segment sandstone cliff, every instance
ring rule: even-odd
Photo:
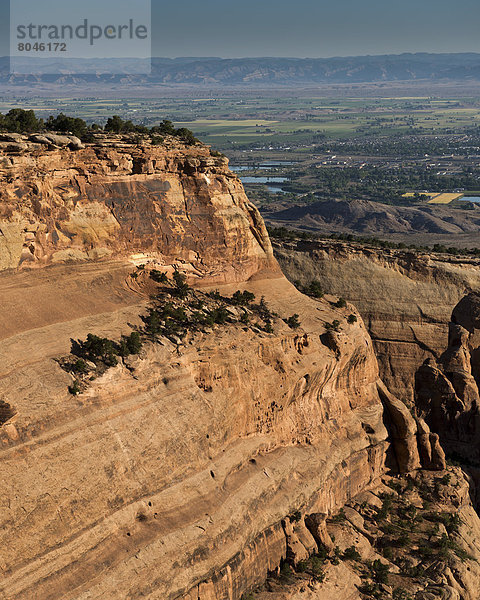
[[[139,144],[124,136],[98,136],[97,142],[78,149],[54,146],[47,150],[44,144],[34,141],[3,142],[0,147],[0,269],[41,266],[61,262],[123,257],[142,254],[138,259],[153,258],[166,261],[179,260],[189,262],[193,273],[204,280],[245,280],[262,267],[274,269],[270,245],[263,222],[254,206],[247,200],[240,181],[228,168],[228,161],[222,157],[214,157],[205,146],[183,146],[173,138],[168,138],[164,145],[156,146],[146,141]]]
[[[438,360],[427,360],[419,369],[416,375],[416,411],[424,416],[434,431],[438,432],[445,449],[470,465],[478,466],[480,459],[480,431],[479,427],[480,397],[479,391],[480,373],[479,355],[480,347],[480,296],[478,292],[472,292],[461,300],[453,311],[449,333],[448,346]]]
[[[213,158],[204,147],[136,146],[118,139],[82,149],[54,148],[47,151],[33,142],[25,148],[7,149],[2,157],[2,269],[0,280],[3,310],[0,316],[0,336],[3,360],[0,368],[2,485],[0,491],[2,539],[0,597],[10,600],[133,598],[207,600],[237,600],[287,558],[294,563],[312,552],[325,537],[325,518],[361,492],[377,486],[387,466],[399,471],[444,467],[437,438],[418,426],[404,405],[389,393],[379,378],[373,345],[354,306],[335,308],[326,300],[315,301],[300,294],[279,272],[262,221],[223,159]],[[215,326],[176,344],[166,338],[147,344],[137,360],[121,363],[91,383],[87,391],[75,397],[66,391],[71,379],[55,359],[69,352],[72,341],[92,332],[113,337],[129,331],[144,311],[151,288],[130,275],[140,261],[168,271],[173,265],[188,275],[191,284],[217,287],[223,295],[247,288],[277,313],[271,333],[235,324]],[[299,314],[301,326],[292,330],[281,318]],[[338,320],[337,332],[326,326]]]
[[[352,499],[337,517],[326,522],[326,535],[330,541],[330,553],[314,556],[301,562],[295,571],[284,568],[278,576],[271,576],[264,585],[251,596],[252,600],[365,600],[369,599],[396,600],[477,600],[480,581],[480,567],[477,560],[480,531],[480,519],[472,506],[471,497],[472,481],[460,469],[451,467],[444,473],[421,472],[405,477],[384,477],[381,485],[372,491],[364,492]]]
[[[292,281],[299,280],[304,286],[315,279],[319,281],[325,292],[343,297],[356,305],[362,316],[373,340],[382,378],[390,390],[404,401],[413,402],[415,373],[419,366],[429,357],[438,358],[443,352],[447,344],[449,322],[452,309],[467,292],[480,288],[480,263],[478,259],[458,258],[401,250],[382,249],[326,240],[320,241],[274,242],[275,253],[284,273]]]

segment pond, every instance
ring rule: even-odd
[[[250,170],[255,169],[260,169],[267,170],[272,169],[276,167],[287,166],[291,166],[297,163],[290,161],[266,161],[259,164],[252,165],[230,166],[231,171],[240,173],[241,172]]]
[[[464,197],[458,199],[461,201],[467,201],[476,203],[480,203],[480,196],[462,196]]]
[[[257,183],[261,184],[276,183],[282,183],[288,181],[288,177],[279,177],[271,176],[273,177],[257,176],[259,177],[253,176],[240,177],[243,183]]]
[[[284,194],[288,193],[288,192],[280,187],[277,186],[267,185],[267,189],[272,193],[280,193]]]

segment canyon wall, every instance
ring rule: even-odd
[[[82,148],[43,148],[34,141],[3,149],[0,205],[2,233],[0,287],[4,309],[0,315],[0,399],[1,504],[0,597],[11,600],[130,598],[209,600],[239,600],[242,594],[259,583],[287,557],[308,556],[321,538],[326,516],[338,511],[349,499],[377,485],[387,466],[397,471],[417,470],[422,464],[441,469],[443,460],[436,436],[425,435],[404,406],[381,382],[372,342],[360,316],[351,304],[337,309],[326,300],[313,300],[299,293],[279,272],[261,217],[246,198],[239,179],[228,171],[226,161],[200,146],[182,147],[173,139],[158,147],[147,147],[116,138]],[[90,332],[117,339],[140,323],[153,287],[148,277],[138,277],[140,262],[170,273],[176,267],[193,285],[227,294],[246,288],[274,310],[271,332],[233,322],[210,326],[176,343],[166,337],[146,343],[139,357],[119,362],[77,396],[67,392],[72,380],[56,360]],[[301,326],[292,329],[282,319],[298,313]],[[328,325],[338,320],[337,332]]]
[[[450,257],[406,250],[391,250],[333,241],[300,241],[294,242],[274,242],[275,254],[286,276],[292,281],[298,280],[304,286],[317,279],[325,292],[343,297],[356,305],[362,316],[373,340],[382,378],[391,391],[405,401],[413,403],[415,374],[419,366],[429,357],[438,358],[446,348],[448,337],[448,325],[453,308],[465,294],[480,287],[480,260],[476,259]]]
[[[2,427],[2,566],[4,574],[0,587],[5,598],[88,598],[115,597],[190,598],[189,589],[194,588],[193,598],[240,598],[242,593],[265,578],[287,554],[287,542],[281,521],[297,510],[310,514],[337,512],[350,497],[375,484],[383,472],[387,446],[382,405],[377,391],[378,375],[373,349],[363,326],[359,323],[340,336],[337,350],[326,348],[320,340],[323,319],[346,318],[343,313],[304,298],[282,279],[251,282],[247,289],[265,297],[268,304],[281,315],[293,308],[302,315],[302,328],[295,333],[279,320],[274,323],[274,334],[258,333],[231,325],[198,336],[181,349],[166,341],[148,346],[136,363],[111,369],[78,398],[67,393],[69,377],[51,358],[68,351],[70,336],[84,337],[92,326],[90,318],[50,325],[47,337],[56,339],[47,356],[23,357],[24,334],[5,340],[3,347],[17,365],[13,371],[5,366],[0,388],[3,398],[16,410],[16,416]],[[95,317],[95,332],[110,335],[132,318],[133,306],[112,325],[110,314]],[[28,331],[29,344],[40,345],[44,331]],[[55,267],[49,274],[55,284]]]
[[[477,467],[480,461],[480,395],[478,386],[480,382],[480,294],[472,291],[458,303],[453,312],[449,326],[448,346],[437,360],[429,359],[418,369],[416,376],[416,410],[440,436],[445,449],[468,465]]]
[[[36,135],[28,139],[14,135],[11,142],[0,142],[0,270],[43,266],[57,263],[125,257],[140,253],[139,259],[152,258],[169,262],[179,260],[189,263],[192,275],[211,281],[245,280],[262,267],[274,269],[270,244],[263,222],[254,206],[247,199],[240,181],[228,168],[227,158],[215,156],[204,145],[184,146],[174,138],[168,138],[160,147],[146,140],[138,144],[127,136],[97,136],[97,142],[72,150],[68,147],[44,146]]]

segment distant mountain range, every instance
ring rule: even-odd
[[[151,62],[151,73],[147,75],[134,75],[145,70],[145,62],[127,58],[109,59],[22,59],[26,65],[30,64],[35,71],[42,71],[44,75],[31,75],[9,74],[9,58],[0,58],[0,83],[23,84],[38,81],[50,83],[67,83],[96,82],[129,84],[201,85],[264,87],[302,85],[387,82],[414,81],[480,81],[480,53],[438,54],[418,53],[414,54],[307,59],[293,58],[244,58],[224,59],[211,57],[201,58],[153,58]],[[116,75],[104,75],[111,70]]]

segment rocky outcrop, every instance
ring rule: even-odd
[[[238,178],[229,173],[224,159],[212,157],[204,147],[135,146],[120,138],[78,150],[42,148],[2,156],[3,264],[0,285],[4,310],[0,313],[0,398],[16,411],[0,429],[0,447],[2,462],[0,564],[3,572],[0,594],[9,600],[44,599],[156,598],[164,600],[238,600],[286,559],[295,565],[328,539],[324,521],[361,492],[377,486],[387,459],[397,470],[418,469],[421,455],[438,461],[438,453],[403,406],[381,383],[373,346],[361,318],[352,306],[334,307],[326,300],[313,300],[299,293],[278,271],[261,218],[246,198]],[[69,352],[72,342],[91,333],[117,338],[139,324],[154,283],[138,276],[137,264],[150,262],[157,268],[181,270],[193,284],[228,295],[244,288],[265,301],[273,312],[272,331],[233,323],[208,327],[173,343],[167,336],[146,344],[141,355],[106,371],[78,396],[67,392],[72,379],[55,360]],[[283,319],[298,313],[301,326],[289,327]],[[51,268],[10,271],[6,267],[49,266]],[[115,261],[80,262],[93,257],[116,257]],[[387,426],[392,430],[393,447],[390,451]],[[337,321],[335,334],[325,335]]]
[[[480,567],[478,561],[478,541],[480,534],[480,520],[472,505],[471,497],[472,481],[458,468],[450,468],[442,474],[422,472],[404,477],[384,477],[381,485],[373,491],[365,492],[352,499],[337,518],[328,520],[326,526],[327,534],[335,540],[335,549],[304,561],[291,571],[283,570],[280,576],[271,575],[265,585],[255,591],[253,600],[302,600],[358,600],[371,597],[392,600],[407,598],[418,600],[477,600],[480,581]]]
[[[422,467],[431,470],[443,470],[446,466],[444,453],[436,433],[431,433],[425,422],[421,419],[415,420],[405,404],[393,396],[380,380],[378,386],[379,395],[385,407],[385,421],[390,434],[389,438],[392,444],[393,451],[392,455],[394,462],[391,466],[393,470],[402,473],[412,472]]]
[[[480,398],[478,384],[480,380],[480,366],[478,359],[480,352],[480,295],[473,291],[460,301],[453,311],[449,332],[448,347],[438,361],[428,360],[419,368],[416,378],[416,406],[419,414],[423,416],[433,431],[437,432],[445,449],[451,453],[457,454],[468,463],[478,463],[480,459]]]
[[[304,297],[282,278],[251,281],[247,287],[281,316],[296,311],[302,318],[301,329],[293,331],[278,318],[270,335],[235,326],[219,327],[178,348],[166,340],[148,347],[135,364],[113,369],[91,384],[88,392],[77,397],[67,394],[68,375],[51,359],[68,351],[71,338],[84,337],[88,331],[113,335],[143,309],[141,303],[124,313],[98,313],[93,321],[92,308],[82,317],[23,331],[1,342],[7,360],[1,367],[0,394],[15,405],[18,413],[1,434],[3,478],[2,501],[2,565],[4,572],[0,590],[11,600],[27,597],[98,598],[116,593],[117,597],[202,598],[229,598],[236,600],[278,566],[290,547],[301,555],[311,551],[315,539],[302,524],[288,518],[299,509],[302,514],[333,514],[352,496],[374,485],[384,471],[387,431],[383,423],[383,410],[377,390],[378,373],[372,345],[360,321],[344,332],[340,354],[327,349],[321,341],[324,320],[345,319],[345,313]],[[105,297],[117,295],[120,282],[105,280],[76,288],[76,303],[98,301],[100,310]],[[29,273],[28,310],[36,311],[41,299],[42,270]],[[63,316],[74,299],[59,287],[56,310]],[[55,285],[57,266],[48,270],[51,285]],[[12,284],[19,275],[3,275]],[[238,284],[220,290],[232,294]]]
[[[0,269],[35,267],[56,263],[133,256],[144,262],[153,259],[168,264],[175,260],[188,263],[192,276],[207,281],[246,280],[261,268],[275,270],[269,239],[257,209],[247,200],[240,181],[229,169],[226,158],[212,156],[208,148],[201,146],[183,146],[173,138],[169,138],[159,147],[148,141],[138,144],[123,136],[98,137],[96,142],[83,147],[73,136],[33,135],[25,142],[5,142],[0,147]],[[24,148],[12,148],[11,143],[23,144]]]
[[[325,292],[344,297],[357,307],[363,318],[374,343],[382,379],[393,394],[408,403],[413,404],[416,371],[427,358],[438,359],[445,349],[448,337],[448,325],[452,309],[467,292],[480,288],[480,259],[459,258],[402,250],[380,249],[359,244],[330,241],[301,241],[297,242],[274,242],[274,251],[282,269],[289,279],[307,285],[314,279],[319,281]]]

